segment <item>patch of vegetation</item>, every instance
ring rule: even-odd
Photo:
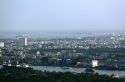
[[[77,74],[68,72],[62,73],[64,72],[50,72],[34,71],[35,70],[29,71],[15,71],[17,72],[11,71],[13,72],[1,69],[0,70],[0,82],[125,82],[125,78],[114,78],[111,76],[101,75],[95,74],[85,73],[81,73]]]

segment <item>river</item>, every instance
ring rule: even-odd
[[[62,69],[61,67],[47,66],[33,66],[33,69],[38,70],[45,71],[54,72],[52,71],[59,72],[69,72],[78,73],[82,73],[83,72],[84,73],[85,72],[85,68],[74,68],[66,69]],[[121,71],[117,70],[113,71],[115,70],[95,70],[95,72],[101,75],[105,74],[106,75],[110,75],[108,76],[113,75],[114,75],[122,77],[125,76],[125,71]]]
[[[58,72],[67,72],[78,73],[82,73],[83,72],[84,73],[85,72],[85,68],[74,68],[66,69],[62,69],[61,67],[47,66],[32,66],[33,69],[36,70],[44,71],[53,72],[53,71]],[[115,75],[120,77],[124,77],[125,75],[125,71],[121,71],[117,70],[113,71],[115,70],[95,70],[95,72],[101,75],[110,75],[108,76],[113,75]],[[2,68],[1,64],[0,67],[1,68]]]

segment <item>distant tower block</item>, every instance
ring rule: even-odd
[[[23,35],[24,36],[19,36],[18,39],[18,47],[21,48],[25,46],[27,46],[28,43],[27,38],[27,37]]]
[[[0,48],[4,47],[4,42],[0,42]]]
[[[40,51],[37,51],[36,55],[37,53],[37,56],[40,55]]]
[[[97,67],[98,65],[98,61],[96,60],[92,60],[92,67]]]

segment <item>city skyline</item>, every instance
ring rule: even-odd
[[[123,31],[125,30],[124,25],[125,27],[125,1],[123,0],[100,0],[102,1],[96,0],[78,0],[80,1],[72,0],[65,0],[61,1],[55,0],[52,1],[48,0],[44,1],[38,0],[37,1],[33,0],[8,0],[0,0],[0,12],[1,10],[0,17],[0,33],[6,33],[10,32],[14,33],[16,32],[20,33],[25,32],[63,32],[68,31],[73,32],[77,31],[84,32],[103,32],[117,31],[115,32]]]

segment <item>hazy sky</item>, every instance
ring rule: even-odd
[[[74,31],[117,31],[121,31],[125,30],[125,0],[0,0],[0,32],[17,32],[30,31],[34,32],[41,31],[69,31],[67,30]]]

